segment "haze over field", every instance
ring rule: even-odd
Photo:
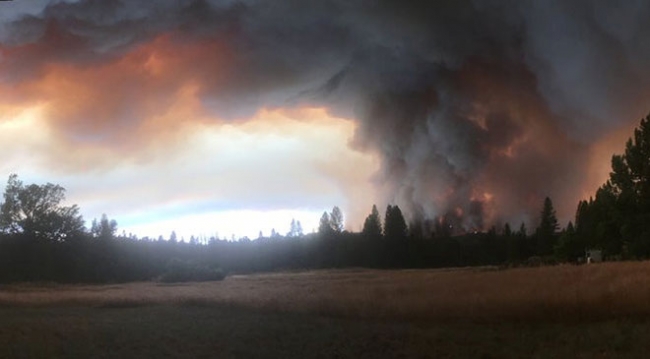
[[[79,204],[87,220],[108,212],[127,232],[155,236],[175,230],[181,235],[257,236],[258,230],[286,232],[292,217],[301,220],[306,231],[316,228],[321,211],[338,204],[347,216],[347,228],[358,231],[372,204],[397,203],[411,220],[447,216],[465,230],[482,230],[495,223],[535,221],[544,197],[552,197],[562,223],[572,219],[577,201],[590,196],[607,177],[611,153],[620,152],[626,137],[646,112],[650,86],[650,6],[646,1],[455,1],[446,3],[374,1],[128,1],[106,0],[70,1],[17,1],[0,3],[0,153],[0,174],[18,173],[27,182],[55,182],[68,188],[68,201]]]

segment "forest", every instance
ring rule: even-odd
[[[383,215],[373,206],[360,233],[343,230],[343,214],[337,206],[322,215],[317,233],[303,234],[299,222],[292,222],[291,231],[285,235],[274,233],[270,236],[254,239],[224,240],[219,238],[179,240],[173,232],[169,238],[142,238],[118,233],[117,222],[104,215],[86,228],[78,206],[62,206],[66,189],[56,184],[24,184],[15,173],[9,176],[0,209],[0,282],[45,281],[81,283],[97,283],[157,280],[172,282],[185,281],[220,280],[228,273],[245,273],[269,271],[356,267],[375,268],[429,268],[488,265],[508,266],[529,266],[569,262],[584,262],[585,250],[600,249],[607,260],[636,260],[650,258],[650,114],[643,119],[626,144],[624,153],[612,156],[610,177],[591,198],[578,202],[575,217],[564,229],[559,226],[551,198],[547,198],[540,205],[540,219],[535,228],[528,229],[523,223],[513,227],[507,223],[501,228],[493,227],[486,231],[460,234],[451,232],[447,218],[439,217],[433,224],[407,223],[401,209],[395,205],[388,205]]]

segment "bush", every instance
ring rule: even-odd
[[[171,259],[167,265],[164,273],[160,276],[159,280],[166,283],[179,282],[219,281],[225,279],[225,274],[221,268],[213,268],[209,266],[177,259]]]
[[[557,265],[558,263],[556,259],[552,256],[533,256],[531,257],[530,257],[526,260],[524,265],[528,267],[536,267],[553,265]]]

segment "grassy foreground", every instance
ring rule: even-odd
[[[182,284],[139,283],[98,286],[52,285],[14,285],[0,287],[0,357],[257,357],[368,357],[532,357],[545,358],[568,357],[646,357],[650,349],[650,262],[632,262],[577,266],[562,266],[505,270],[481,269],[378,271],[370,270],[326,271],[232,276],[221,282]]]

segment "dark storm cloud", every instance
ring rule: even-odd
[[[407,207],[410,215],[431,218],[453,212],[463,218],[465,228],[479,228],[503,220],[526,220],[535,215],[544,196],[551,195],[559,204],[561,215],[567,218],[579,196],[590,145],[624,122],[643,116],[650,88],[650,5],[644,1],[445,1],[407,2],[385,1],[139,1],[93,0],[72,3],[53,3],[38,14],[25,16],[7,25],[0,66],[4,83],[19,83],[45,77],[51,64],[90,68],[114,63],[144,46],[178,48],[179,53],[163,52],[176,66],[149,86],[112,101],[104,122],[118,122],[128,129],[154,110],[138,111],[142,104],[153,101],[164,106],[189,79],[198,85],[198,94],[206,111],[222,118],[246,118],[260,108],[302,105],[326,105],[335,113],[355,118],[359,124],[354,146],[379,153],[383,161],[378,183],[387,195],[386,199]],[[136,72],[123,75],[135,77],[113,84],[111,90],[138,88]],[[65,113],[85,122],[88,112]]]

